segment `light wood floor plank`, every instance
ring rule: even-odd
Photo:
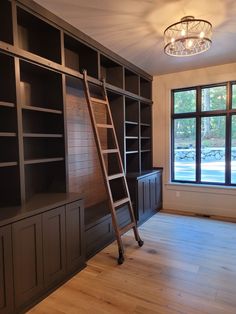
[[[124,313],[145,314],[236,314],[236,225],[232,223],[199,218],[176,215],[165,213],[159,213],[139,228],[145,244],[140,249],[133,240],[132,232],[129,232],[123,237],[126,251],[126,259],[124,264],[119,266],[115,263],[117,251],[115,242],[88,261],[88,267],[81,272],[31,310],[29,314],[81,314],[85,313],[92,314],[120,314]]]

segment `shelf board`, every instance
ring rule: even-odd
[[[134,139],[138,139],[138,136],[126,136],[125,138],[129,140],[132,139],[130,140]]]
[[[4,107],[13,108],[15,107],[15,104],[10,102],[8,102],[0,101],[0,107]]]
[[[134,154],[138,153],[138,150],[133,150],[135,151],[126,151],[126,154]]]
[[[32,138],[63,138],[63,134],[50,134],[34,133],[23,133],[23,137]]]
[[[125,121],[126,124],[134,125],[138,125],[138,122],[130,121]]]
[[[16,137],[17,135],[17,133],[11,132],[0,132],[0,137]]]
[[[16,162],[1,162],[0,164],[0,168],[5,167],[10,167],[18,165],[18,163]]]
[[[145,150],[141,150],[141,153],[151,152],[151,150],[149,149],[143,149]]]
[[[37,159],[25,160],[24,163],[26,165],[36,164],[43,163],[55,162],[59,161],[63,161],[64,159],[63,157],[59,157],[57,158],[51,158]]]
[[[141,127],[142,126],[150,127],[152,125],[148,123],[140,123]]]
[[[143,140],[147,140],[152,138],[151,137],[145,136],[141,136],[142,141]]]
[[[50,113],[57,114],[61,114],[64,113],[60,110],[57,110],[45,108],[33,106],[22,106],[22,109],[36,111]]]

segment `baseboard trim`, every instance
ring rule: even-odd
[[[216,220],[229,222],[236,223],[236,218],[232,217],[228,217],[217,215],[205,215],[200,213],[194,212],[190,212],[182,210],[167,209],[163,209],[159,212],[170,214],[180,215],[185,216],[197,217],[202,218]]]

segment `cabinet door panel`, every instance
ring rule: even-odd
[[[47,287],[60,280],[64,276],[65,272],[65,207],[59,207],[43,214],[43,252],[44,274],[44,282],[46,287]]]
[[[141,220],[144,215],[145,215],[146,199],[145,200],[146,189],[145,180],[140,180],[138,183],[138,220]]]
[[[67,261],[67,272],[71,273],[80,268],[84,265],[85,261],[84,235],[84,219],[83,202],[79,201],[66,205],[66,239]]]
[[[150,203],[150,207],[151,211],[155,210],[157,208],[157,204],[156,200],[157,196],[156,183],[156,175],[153,175],[150,179],[150,198],[151,202]]]
[[[90,257],[102,249],[108,244],[110,243],[113,238],[113,231],[111,219],[109,216],[108,218],[87,230],[86,231],[86,255],[88,259]]]
[[[28,301],[32,298],[38,295],[43,288],[42,249],[42,240],[41,219],[41,215],[35,216],[15,223],[12,225],[13,239],[13,256],[14,274],[15,296],[15,300],[16,308]]]
[[[12,313],[13,311],[13,283],[12,272],[13,274],[12,265],[12,254],[11,231],[11,226],[6,226],[8,227],[4,227],[0,228],[0,314],[5,314]]]
[[[155,194],[156,192],[155,197],[155,209],[161,209],[162,207],[162,175],[161,173],[157,173],[156,177],[155,178]]]
[[[145,214],[151,210],[151,205],[152,195],[151,186],[152,180],[149,176],[147,179],[146,177],[145,184]]]

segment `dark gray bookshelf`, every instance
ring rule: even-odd
[[[7,42],[5,43],[13,44],[13,36],[12,11],[11,2],[7,0],[1,0],[0,3],[0,30],[1,28],[0,37],[0,41]]]
[[[151,99],[152,95],[152,87],[149,80],[146,79],[142,77],[140,77],[140,96],[148,99]]]
[[[106,80],[107,83],[120,88],[123,89],[124,74],[122,65],[121,65],[106,57],[102,55],[100,57],[100,66],[101,72],[100,76],[101,78]]]
[[[125,171],[128,176],[139,173],[145,169],[147,174],[152,168],[152,118],[151,114],[152,92],[152,77],[140,69],[104,47],[35,3],[27,0],[0,0],[0,65],[1,71],[0,84],[0,234],[4,242],[4,249],[0,250],[0,259],[8,272],[3,277],[0,271],[0,287],[3,287],[4,305],[0,310],[2,314],[24,312],[39,300],[84,266],[84,256],[90,257],[114,239],[111,217],[106,201],[85,209],[85,223],[83,215],[83,205],[80,195],[71,195],[66,193],[70,186],[69,166],[74,160],[68,144],[71,140],[68,128],[73,132],[84,119],[86,102],[84,96],[82,77],[83,70],[87,69],[89,82],[92,88],[92,96],[102,98],[99,86],[101,78],[105,78],[107,91]],[[110,176],[120,172],[115,154],[107,154],[107,171]],[[114,200],[125,197],[120,178],[114,180],[112,189]],[[120,207],[117,213],[120,225],[125,226],[129,221],[126,208]],[[60,265],[59,270],[52,270],[52,275],[55,281],[50,281],[50,271],[47,266],[51,259]],[[112,134],[108,131],[104,148],[112,148]],[[67,91],[72,89],[70,101],[70,117],[67,116]],[[74,100],[80,105],[81,117],[78,118]],[[26,291],[22,285],[21,277],[28,284]],[[80,138],[75,138],[73,144],[80,146]],[[26,254],[16,254],[22,246]],[[93,151],[79,157],[89,156]],[[102,117],[103,123],[110,123]],[[23,268],[24,263],[31,267]],[[48,237],[53,242],[47,243]],[[86,231],[86,242],[83,238]]]
[[[60,34],[59,30],[43,20],[25,10],[18,6],[17,11],[18,40],[20,48],[35,54],[42,57],[61,64],[61,53]]]
[[[76,39],[66,34],[64,36],[65,59],[65,66],[82,73],[84,69],[86,69],[88,74],[88,75],[93,77],[98,78],[98,52]]]
[[[131,92],[131,93],[139,95],[139,76],[135,73],[127,69],[125,69],[125,90]]]

